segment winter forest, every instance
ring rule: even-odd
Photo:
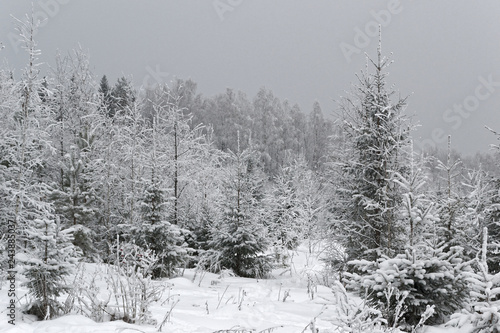
[[[90,318],[94,324],[119,321],[146,332],[500,332],[500,177],[496,127],[483,129],[491,132],[492,152],[463,157],[453,147],[453,138],[448,136],[448,150],[413,148],[412,134],[416,125],[405,108],[410,98],[387,81],[392,59],[384,51],[382,42],[368,51],[367,66],[352,77],[355,83],[339,101],[335,118],[325,116],[318,102],[306,110],[274,95],[270,89],[261,88],[255,97],[230,88],[214,96],[203,96],[192,79],[178,79],[151,89],[137,89],[126,76],[110,83],[104,73],[92,73],[88,55],[79,49],[57,57],[54,68],[40,63],[33,20],[18,21],[19,32],[28,61],[24,69],[15,74],[7,67],[0,68],[0,266],[2,321],[15,319],[21,333],[50,328],[37,323],[77,316]],[[193,321],[207,321],[238,314],[254,310],[266,296],[263,290],[272,290],[273,309],[302,302],[319,311],[302,323],[287,328],[286,316],[270,318],[272,310],[261,310],[259,328],[250,321],[226,326],[218,321],[196,330],[175,322],[182,318],[181,303],[190,297],[200,316],[190,315]],[[189,281],[188,295],[175,290]],[[209,301],[210,289],[218,298]],[[0,326],[6,333],[11,325]]]

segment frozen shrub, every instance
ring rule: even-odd
[[[397,294],[405,294],[403,305],[404,314],[401,321],[413,327],[419,323],[428,306],[435,306],[435,312],[427,322],[431,324],[441,324],[452,314],[463,306],[464,302],[468,297],[468,285],[464,275],[462,262],[460,258],[461,248],[453,248],[448,252],[444,252],[440,249],[434,250],[430,249],[424,254],[417,256],[415,251],[408,251],[393,258],[383,256],[376,261],[359,260],[350,262],[355,273],[346,273],[349,288],[358,291],[363,294],[367,293],[370,304],[380,309],[384,309],[384,315],[390,327],[397,319]],[[392,288],[397,292],[387,292]]]
[[[490,274],[488,270],[488,263],[486,254],[488,242],[487,229],[484,228],[483,246],[481,259],[476,258],[473,265],[476,269],[474,271],[465,273],[466,278],[470,285],[471,290],[470,294],[472,301],[467,308],[458,313],[452,315],[451,320],[446,324],[452,326],[462,326],[467,323],[472,323],[474,328],[473,333],[496,333],[500,332],[500,273],[494,274]]]

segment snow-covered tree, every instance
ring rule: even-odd
[[[51,116],[52,110],[46,99],[53,93],[48,89],[47,80],[41,79],[38,59],[40,52],[37,48],[34,38],[38,24],[31,15],[25,21],[17,20],[18,30],[22,44],[28,56],[28,64],[17,82],[10,77],[2,77],[1,87],[10,89],[10,96],[3,96],[0,109],[2,120],[2,139],[0,145],[1,166],[0,171],[2,193],[7,195],[1,199],[6,205],[2,207],[2,219],[13,220],[16,228],[17,243],[16,250],[16,260],[19,265],[17,270],[26,277],[26,285],[32,298],[28,303],[28,310],[38,315],[40,319],[49,318],[57,314],[58,309],[56,297],[66,289],[62,278],[71,271],[76,257],[69,237],[70,230],[64,230],[54,213],[54,208],[48,197],[50,175],[48,162],[55,151],[51,144],[50,129],[53,124]]]
[[[427,241],[433,242],[436,245],[438,235],[436,233],[436,224],[439,220],[436,207],[432,197],[426,191],[427,176],[425,164],[425,158],[422,156],[417,156],[412,150],[409,155],[408,168],[406,176],[396,172],[394,181],[401,187],[402,199],[402,204],[400,210],[400,218],[405,235],[408,235],[408,241],[406,246],[413,248]]]
[[[448,152],[446,162],[437,160],[437,168],[442,172],[444,180],[444,188],[438,194],[440,222],[439,226],[438,235],[441,239],[447,243],[448,247],[464,244],[466,238],[464,231],[467,225],[464,210],[465,204],[463,196],[459,191],[459,182],[455,179],[461,176],[460,169],[461,161],[453,159],[451,155],[451,138],[449,135],[448,140]]]
[[[210,247],[219,253],[220,266],[233,270],[238,275],[248,277],[263,277],[271,270],[270,258],[264,254],[269,245],[262,219],[263,215],[262,204],[264,194],[262,186],[263,176],[259,166],[259,160],[255,151],[250,148],[242,151],[229,152],[228,157],[227,173],[225,177],[222,202],[219,204],[222,211],[221,221],[214,228]]]
[[[106,117],[99,112],[95,80],[89,69],[90,65],[88,56],[80,50],[75,50],[66,57],[56,56],[56,66],[53,70],[53,79],[49,81],[52,89],[52,94],[45,98],[45,102],[53,111],[52,115],[54,124],[51,128],[51,138],[57,149],[57,153],[52,155],[48,166],[51,190],[49,197],[54,204],[57,214],[64,225],[73,225],[75,229],[74,238],[74,243],[82,249],[85,256],[94,260],[98,257],[94,243],[96,237],[94,233],[98,228],[100,197],[100,161],[105,143],[100,140],[103,130],[100,122]]]
[[[286,250],[293,250],[298,246],[304,235],[304,223],[302,223],[303,213],[300,200],[297,193],[300,189],[298,187],[296,170],[293,165],[289,165],[282,168],[274,180],[273,192],[267,197],[271,211],[270,215],[271,221],[268,227],[270,235],[275,239],[277,250],[280,253]],[[306,172],[306,169],[302,169],[298,172]]]
[[[162,136],[162,140],[158,142],[158,151],[164,153],[163,173],[168,189],[168,196],[173,199],[168,202],[169,221],[173,224],[185,227],[190,217],[191,203],[187,195],[191,194],[197,175],[205,168],[205,161],[210,157],[210,145],[205,134],[203,125],[192,126],[192,115],[182,108],[183,86],[178,86],[171,89],[165,85],[153,91],[154,95],[150,97],[148,104],[151,104],[152,112],[151,117],[157,121],[158,134]]]
[[[72,242],[74,228],[64,228],[53,213],[48,211],[41,216],[32,220],[26,232],[28,246],[24,252],[15,256],[21,267],[20,271],[26,278],[24,285],[29,289],[29,295],[33,298],[28,302],[25,312],[36,315],[40,319],[47,319],[52,318],[60,314],[63,306],[56,298],[70,290],[71,286],[66,284],[65,278],[74,272],[79,256]]]
[[[488,267],[490,272],[494,274],[500,273],[500,197],[500,181],[498,178],[494,178],[489,182],[490,189],[488,192],[489,195],[486,204],[484,216],[484,225],[488,228],[489,240],[489,245],[490,245],[488,257]]]
[[[111,96],[111,106],[109,109],[110,115],[111,117],[118,112],[126,110],[131,108],[135,102],[136,98],[132,84],[127,78],[122,77],[117,80],[115,86],[111,90],[110,94]],[[101,80],[101,88],[106,89],[102,86],[103,82]]]
[[[204,167],[196,173],[192,183],[186,194],[189,201],[189,218],[185,227],[191,231],[186,240],[191,248],[194,249],[198,257],[192,259],[198,259],[210,248],[209,244],[212,238],[212,230],[216,227],[217,221],[220,221],[222,213],[218,204],[222,201],[223,178],[225,177],[225,169],[222,167],[224,154],[214,147],[205,154],[204,161]]]
[[[99,90],[98,91],[101,96],[101,100],[100,107],[101,111],[107,116],[113,118],[116,113],[116,111],[115,106],[113,102],[112,89],[109,84],[109,83],[107,78],[105,74],[101,79],[99,86]]]
[[[288,162],[280,170],[274,180],[272,190],[267,194],[265,199],[269,216],[267,226],[269,234],[273,241],[277,257],[285,256],[282,258],[285,259],[287,250],[294,250],[303,241],[307,239],[311,251],[313,242],[319,238],[317,234],[319,233],[321,216],[323,209],[322,187],[317,176],[313,171],[309,169],[308,164],[304,156],[290,157]]]
[[[384,309],[384,317],[391,326],[397,318],[397,294],[404,295],[404,307],[402,317],[407,325],[414,326],[418,324],[422,316],[426,311],[428,306],[434,306],[435,311],[433,316],[429,319],[429,323],[437,324],[442,323],[452,314],[463,307],[468,298],[468,288],[464,273],[464,267],[460,248],[452,248],[451,251],[444,252],[444,247],[436,249],[426,247],[419,251],[409,250],[392,258],[382,256],[375,261],[355,260],[350,262],[355,273],[346,273],[349,288],[363,295],[367,295],[371,305],[380,309]]]
[[[462,236],[459,239],[464,250],[466,257],[470,260],[476,257],[477,253],[481,250],[483,233],[482,230],[485,226],[495,235],[498,208],[497,204],[499,200],[496,180],[480,168],[473,170],[467,170],[463,178],[461,186],[464,190],[463,199],[463,211],[459,221],[463,224],[458,226]],[[498,256],[493,245],[487,257],[490,272],[497,272],[498,264]],[[490,237],[490,243],[495,244],[494,237]]]
[[[453,315],[447,325],[460,327],[466,324],[471,323],[474,327],[472,332],[477,333],[495,333],[500,332],[500,273],[490,273],[488,269],[487,255],[488,239],[488,230],[485,226],[483,230],[483,241],[481,251],[481,257],[475,259],[475,271],[467,273],[467,279],[471,289],[470,294],[472,302],[461,312]]]
[[[395,92],[387,87],[385,70],[390,63],[389,59],[382,56],[380,43],[376,61],[369,59],[374,68],[374,73],[368,74],[365,70],[358,78],[359,83],[352,98],[344,98],[342,106],[342,130],[348,145],[346,159],[334,164],[345,181],[346,188],[342,189],[346,207],[341,208],[336,220],[342,225],[339,229],[344,235],[342,239],[350,258],[376,258],[380,253],[395,254],[402,246],[399,218],[399,212],[402,202],[400,187],[395,181],[396,173],[406,177],[405,153],[409,144],[410,125],[403,113],[405,99],[396,98],[393,102]]]
[[[96,211],[92,204],[95,199],[95,191],[89,187],[84,174],[82,157],[80,155],[80,151],[76,146],[72,146],[69,153],[65,155],[66,160],[61,164],[65,179],[61,190],[57,188],[53,189],[50,194],[50,198],[53,202],[57,212],[64,220],[64,224],[73,226],[75,230],[75,245],[79,246],[83,253],[87,258],[91,258],[96,255],[96,250],[93,244],[93,233],[90,228],[94,226]]]
[[[323,160],[326,154],[327,142],[329,131],[329,124],[324,119],[322,111],[319,102],[315,101],[313,105],[313,109],[309,115],[306,139],[306,149],[305,153],[310,166],[312,170],[319,170],[319,169],[323,163]]]
[[[160,170],[159,164],[164,160],[158,151],[159,138],[155,117],[153,124],[151,139],[152,146],[148,157],[146,161],[151,177],[146,183],[140,203],[142,218],[139,225],[133,226],[136,243],[146,249],[150,249],[155,252],[158,261],[156,262],[152,273],[154,278],[160,277],[171,276],[175,270],[180,264],[186,260],[187,252],[184,242],[184,238],[178,226],[167,221],[167,202],[165,198],[164,183],[159,174]]]
[[[11,95],[15,86],[15,82],[10,72],[0,67],[0,118],[3,119],[3,124],[0,128],[0,220],[0,232],[6,236],[8,232],[7,228],[9,219],[13,220],[14,214],[12,207],[13,201],[10,194],[15,184],[14,180],[17,173],[15,171],[14,166],[16,154],[16,124],[12,114],[14,109],[16,96]],[[7,258],[6,252],[2,252],[2,267],[7,264],[3,259]]]

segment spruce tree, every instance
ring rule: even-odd
[[[228,269],[232,269],[237,275],[247,277],[263,277],[271,270],[270,258],[263,254],[269,245],[262,219],[264,215],[261,207],[263,198],[262,180],[263,176],[258,163],[258,157],[251,148],[242,151],[233,152],[229,153],[226,179],[223,191],[224,196],[220,205],[222,212],[221,220],[213,231],[210,247],[218,252],[221,259],[220,265]]]
[[[452,315],[450,320],[446,325],[462,327],[465,324],[471,323],[473,327],[472,333],[496,333],[500,332],[500,273],[493,273],[489,272],[487,259],[488,247],[488,230],[485,226],[483,230],[483,240],[480,255],[475,258],[473,266],[475,270],[467,273],[466,275],[471,289],[470,293],[471,301],[469,305],[459,313]]]
[[[342,125],[347,144],[347,155],[344,160],[339,161],[334,165],[346,181],[342,190],[346,199],[345,206],[337,212],[337,220],[340,225],[341,238],[351,259],[367,258],[374,259],[380,255],[379,253],[393,254],[403,246],[399,238],[401,226],[398,222],[398,215],[402,200],[400,189],[395,180],[395,174],[406,175],[406,166],[404,162],[404,156],[409,144],[409,124],[403,113],[406,103],[405,99],[397,98],[393,101],[395,92],[387,87],[386,79],[387,75],[386,70],[390,63],[389,59],[382,56],[380,42],[376,61],[369,59],[375,70],[371,75],[363,71],[358,78],[359,84],[353,98],[344,98],[342,106]]]
[[[146,249],[151,249],[156,253],[158,260],[153,269],[153,278],[171,276],[181,263],[186,260],[187,252],[181,229],[176,225],[168,221],[167,202],[165,199],[165,192],[163,188],[163,182],[160,176],[160,165],[163,160],[161,154],[158,150],[159,139],[161,137],[156,124],[156,118],[154,118],[151,134],[151,149],[148,157],[146,161],[149,168],[151,176],[150,181],[146,183],[140,204],[142,218],[139,225],[133,227],[135,232],[135,238],[138,245]]]
[[[116,110],[115,106],[113,102],[112,90],[107,79],[106,75],[104,75],[101,79],[98,91],[101,96],[101,103],[100,108],[102,112],[106,115],[111,118],[115,116],[116,112]]]
[[[62,190],[59,190],[57,184],[55,184],[49,195],[54,204],[56,211],[61,217],[66,225],[71,226],[75,229],[74,238],[75,243],[82,251],[84,256],[95,261],[97,253],[93,243],[94,233],[91,229],[97,214],[93,204],[96,199],[95,191],[90,187],[86,178],[84,167],[84,163],[80,154],[80,150],[75,146],[70,146],[70,152],[65,157],[66,159],[62,165],[65,177]]]
[[[113,117],[115,112],[126,111],[133,106],[136,98],[132,85],[130,81],[124,77],[120,77],[117,81],[115,85],[111,91],[112,103],[112,107],[109,109],[114,113],[109,115]]]
[[[163,191],[158,181],[153,178],[152,182],[145,188],[141,202],[141,208],[142,220],[140,225],[134,228],[135,239],[137,244],[145,249],[150,249],[154,251],[157,257],[157,261],[153,266],[152,276],[155,278],[172,276],[177,268],[186,260],[187,251],[184,245],[184,239],[179,228],[169,222],[165,218],[165,204]]]
[[[53,112],[46,99],[52,94],[45,79],[40,79],[38,58],[40,54],[34,39],[37,27],[33,17],[28,17],[26,21],[17,21],[23,47],[28,54],[29,61],[19,82],[12,84],[10,97],[2,101],[2,117],[5,121],[6,146],[2,146],[1,158],[2,162],[1,175],[5,180],[0,188],[8,194],[8,204],[3,212],[5,217],[14,221],[17,236],[16,253],[16,260],[20,267],[19,272],[26,277],[26,285],[32,298],[27,305],[27,310],[42,319],[54,317],[59,311],[56,297],[65,291],[64,277],[70,273],[76,260],[74,248],[71,243],[71,229],[64,229],[54,212],[54,208],[48,197],[50,169],[47,164],[54,149],[51,145],[50,130],[54,124],[51,116]]]
[[[267,206],[269,207],[268,229],[269,235],[273,241],[274,249],[277,261],[286,265],[287,252],[290,250],[295,250],[303,239],[307,236],[306,219],[307,212],[303,209],[303,205],[308,201],[301,195],[301,187],[300,176],[308,172],[306,163],[303,156],[299,162],[290,162],[279,170],[278,174],[274,179],[272,191],[266,197]]]
[[[66,284],[65,278],[74,272],[79,255],[72,243],[74,228],[63,229],[61,224],[53,213],[48,211],[41,216],[32,220],[26,231],[28,246],[25,253],[19,254],[16,258],[21,267],[21,272],[26,278],[24,285],[29,289],[29,295],[34,298],[27,304],[26,312],[35,315],[40,319],[49,319],[58,315],[61,311],[63,306],[56,298],[69,291],[72,287]]]
[[[63,225],[75,227],[74,238],[74,244],[80,247],[87,259],[96,260],[99,256],[94,245],[97,238],[95,232],[99,229],[101,185],[100,172],[102,152],[107,143],[100,140],[103,130],[102,121],[106,116],[100,113],[98,107],[99,100],[97,96],[93,76],[89,69],[88,56],[80,51],[74,51],[71,55],[64,58],[58,57],[56,68],[54,72],[55,79],[50,86],[53,91],[47,99],[46,103],[55,111],[52,115],[54,124],[51,128],[51,139],[57,143],[57,153],[51,156],[48,163],[51,189],[49,196]]]
[[[437,245],[436,225],[439,221],[438,210],[432,196],[426,190],[426,184],[428,180],[427,173],[427,169],[425,165],[426,159],[422,156],[418,156],[412,149],[408,157],[408,170],[406,176],[396,173],[395,182],[401,187],[402,200],[402,204],[400,208],[400,220],[405,233],[408,237],[407,247],[411,248],[415,248],[427,241],[431,244]]]
[[[448,140],[448,148],[446,162],[439,160],[437,162],[437,167],[442,173],[442,177],[444,181],[444,188],[438,194],[438,209],[440,217],[440,221],[438,233],[439,238],[445,242],[448,248],[459,245],[460,246],[466,243],[465,240],[466,239],[465,230],[468,222],[464,220],[465,215],[464,211],[465,205],[464,199],[459,190],[459,181],[457,181],[461,175],[461,161],[458,159],[453,159],[451,153],[451,138],[449,135]]]

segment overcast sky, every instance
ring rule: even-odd
[[[393,52],[394,63],[389,69],[389,81],[403,96],[410,95],[407,112],[414,115],[421,127],[415,134],[417,143],[444,145],[446,135],[451,134],[454,148],[465,153],[488,150],[495,137],[484,129],[485,125],[500,131],[500,1],[432,0],[420,1],[248,0],[173,0],[168,1],[126,0],[35,0],[34,11],[36,18],[47,18],[36,37],[43,54],[42,60],[53,65],[56,52],[66,53],[80,45],[89,52],[93,71],[99,78],[105,73],[113,82],[120,76],[132,77],[136,85],[151,85],[157,80],[168,82],[174,77],[193,79],[198,85],[198,91],[208,96],[233,88],[244,91],[252,99],[260,87],[264,86],[272,90],[280,99],[298,103],[305,113],[310,111],[315,100],[319,101],[325,114],[332,114],[338,107],[336,102],[356,80],[355,74],[365,67],[364,51],[375,57],[378,38],[375,31],[378,24],[382,25],[383,53]],[[1,0],[0,5],[0,40],[5,47],[0,54],[18,74],[26,59],[13,38],[15,24],[10,15],[21,17],[31,11],[31,1]]]

